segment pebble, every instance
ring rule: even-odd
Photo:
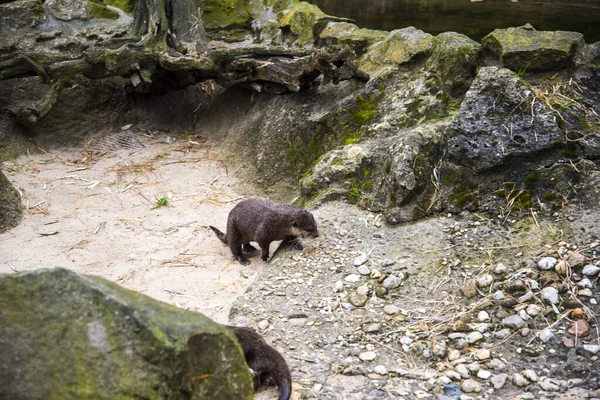
[[[465,280],[460,289],[464,296],[468,298],[469,298],[473,297],[477,295],[477,285],[478,283],[476,279],[468,279],[466,280]]]
[[[395,261],[394,261],[390,259],[386,259],[381,263],[382,267],[387,267],[391,266],[395,264]]]
[[[563,276],[567,275],[569,267],[568,266],[566,262],[562,260],[561,260],[559,261],[558,261],[554,268],[557,273],[562,276]]]
[[[473,331],[475,332],[470,332],[467,336],[467,340],[469,344],[472,344],[477,342],[483,339],[484,337],[482,333],[477,331]]]
[[[575,344],[573,340],[567,337],[563,336],[562,338],[561,336],[561,340],[564,346],[568,348],[573,348]]]
[[[388,373],[388,372],[385,366],[381,365],[376,365],[373,370],[376,374],[381,375],[387,375]]]
[[[590,332],[588,323],[584,320],[580,319],[575,321],[568,331],[569,333],[578,337],[586,337],[588,336]]]
[[[573,252],[568,258],[567,260],[568,264],[572,267],[577,267],[583,265],[585,261],[585,256],[582,254],[578,252]]]
[[[455,368],[458,373],[464,378],[468,378],[470,375],[469,371],[465,365],[463,364],[458,364]]]
[[[531,382],[538,382],[539,380],[538,376],[537,375],[534,370],[530,369],[526,369],[521,372],[521,375]]]
[[[557,259],[553,257],[544,257],[538,261],[538,267],[542,270],[549,270],[553,269],[557,262]]]
[[[508,292],[512,293],[525,292],[527,289],[527,287],[522,279],[517,279],[513,280],[508,283],[506,288]]]
[[[556,288],[552,287],[545,287],[541,292],[541,296],[542,300],[546,300],[552,303],[552,304],[556,304],[559,302],[558,291]]]
[[[493,282],[493,276],[489,274],[485,274],[477,279],[477,283],[478,287],[482,288],[490,286]]]
[[[382,286],[387,289],[394,289],[400,286],[402,281],[404,278],[404,274],[401,274],[401,278],[394,275],[389,276],[383,281]]]
[[[368,300],[368,296],[364,294],[361,294],[357,292],[354,292],[349,295],[348,300],[350,303],[356,307],[361,307],[365,306]]]
[[[599,267],[592,265],[586,265],[583,269],[581,274],[592,277],[598,275],[598,274],[600,271],[600,267]]]
[[[551,340],[554,336],[553,332],[549,329],[544,329],[539,333],[539,337],[542,342],[545,343],[546,343]]]
[[[503,339],[507,338],[511,333],[509,329],[503,329],[499,331],[497,331],[494,335],[495,337],[502,340]]]
[[[342,281],[340,280],[339,280],[335,282],[334,287],[334,292],[338,292],[338,293],[343,291],[344,289],[344,285]]]
[[[582,288],[590,288],[592,287],[592,283],[590,279],[586,278],[583,278],[577,285]]]
[[[522,337],[525,337],[529,335],[530,331],[530,329],[528,328],[524,328],[522,329],[521,329],[520,333]]]
[[[482,389],[480,384],[474,380],[470,379],[466,379],[462,384],[462,390],[466,393],[477,393],[481,392]]]
[[[493,299],[499,301],[504,299],[505,297],[502,291],[496,291],[493,295]]]
[[[560,389],[560,385],[554,382],[553,382],[549,379],[544,379],[538,383],[541,389],[545,391],[559,391]]]
[[[480,311],[477,317],[478,321],[483,322],[489,321],[490,319],[490,314],[485,311]]]
[[[260,330],[265,330],[269,328],[270,324],[268,320],[261,320],[257,325]]]
[[[355,283],[359,281],[360,281],[360,275],[355,274],[351,274],[347,276],[344,279],[346,282]]]
[[[512,377],[512,381],[514,385],[521,387],[523,387],[529,385],[530,383],[524,376],[519,373],[513,373]]]
[[[586,288],[578,291],[578,294],[581,296],[588,297],[592,297],[593,295],[593,294],[591,290],[592,289]]]
[[[598,345],[583,345],[583,348],[587,351],[595,355],[599,353],[600,351],[600,346]]]
[[[357,293],[360,295],[368,295],[370,291],[369,285],[367,284],[366,284],[359,286],[357,289]]]
[[[444,373],[446,377],[454,381],[462,380],[462,376],[457,372],[452,370],[448,370],[444,372]]]
[[[491,353],[489,349],[480,349],[476,351],[475,350],[474,357],[475,359],[481,361],[483,361],[488,359],[491,357]]]
[[[508,378],[507,374],[502,373],[502,374],[495,375],[491,378],[491,382],[494,388],[494,389],[499,390],[503,388]]]
[[[526,312],[529,316],[534,317],[536,317],[541,311],[541,307],[535,304],[532,304],[527,307]]]
[[[527,326],[527,323],[518,315],[514,315],[507,317],[502,320],[502,324],[508,328],[514,329],[516,328],[518,329],[523,328]]]
[[[478,378],[486,380],[490,378],[492,374],[492,373],[486,370],[479,370],[477,374],[477,376]]]
[[[358,267],[358,270],[359,274],[364,275],[370,275],[371,271],[366,265],[362,265]]]
[[[373,269],[372,269],[370,274],[370,278],[375,279],[379,279],[382,275],[382,274],[379,270]]]
[[[527,313],[525,309],[523,309],[519,311],[519,315],[522,319],[526,321],[531,319],[531,317]]]
[[[368,323],[363,329],[363,331],[368,333],[372,333],[380,331],[381,327],[381,324],[377,323]]]
[[[402,310],[398,307],[394,305],[387,305],[383,307],[384,314],[385,313],[389,315],[393,315],[396,314]]]
[[[506,273],[508,269],[507,268],[504,264],[500,263],[498,263],[494,269],[494,273],[500,275]]]
[[[473,373],[477,373],[481,368],[481,366],[478,362],[474,362],[468,365],[468,367],[469,371]]]
[[[368,261],[368,258],[366,254],[362,254],[355,258],[354,262],[354,266],[358,267],[364,264]]]
[[[524,303],[529,301],[534,297],[533,292],[530,291],[526,293],[518,298],[519,302]]]
[[[363,361],[373,361],[377,356],[378,355],[374,352],[370,351],[366,352],[364,352],[359,354],[359,358]]]
[[[407,346],[413,343],[414,341],[414,340],[406,336],[402,336],[404,337],[400,338],[400,343]]]
[[[454,349],[450,351],[448,357],[448,361],[452,362],[460,358],[460,351],[455,349]]]
[[[446,347],[444,343],[438,342],[433,347],[433,354],[440,358],[445,358],[448,352]]]
[[[506,367],[505,363],[498,359],[494,359],[487,363],[488,368],[490,368],[496,370],[504,370]]]

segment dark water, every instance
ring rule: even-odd
[[[566,30],[584,33],[587,44],[600,41],[600,0],[562,1],[502,0],[486,0],[473,2],[469,0],[311,0],[311,2],[319,6],[325,13],[354,19],[359,27],[386,30],[392,30],[412,26],[432,34],[436,34],[447,31],[453,31],[465,34],[473,39],[478,40],[495,29],[522,25],[528,22],[538,30]]]

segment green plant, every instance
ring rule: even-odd
[[[170,205],[170,201],[168,197],[167,196],[163,196],[159,198],[156,198],[155,205],[150,209],[153,210],[164,206],[168,206]]]

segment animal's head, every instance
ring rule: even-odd
[[[319,236],[319,234],[316,221],[313,216],[309,211],[303,210],[299,210],[294,219],[292,223],[292,229],[295,235],[305,238],[307,237],[311,238],[315,238]]]

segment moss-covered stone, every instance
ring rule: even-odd
[[[405,63],[418,56],[428,53],[432,46],[432,40],[433,36],[413,27],[391,31],[386,39],[372,46],[364,57],[360,61],[359,65],[366,73],[373,73],[382,68],[389,65],[399,65]]]
[[[302,1],[297,4],[287,13],[280,19],[280,28],[289,31],[296,37],[295,44],[299,46],[307,46],[313,44],[315,36],[315,31],[323,27],[330,21],[350,21],[349,19],[336,17],[327,15],[315,5]]]
[[[132,12],[135,6],[136,0],[104,0],[105,4],[113,6],[120,9],[125,12]]]
[[[584,39],[582,34],[574,32],[558,31],[536,31],[530,24],[520,27],[495,30],[482,39],[483,46],[490,51],[502,62],[504,67],[517,71],[534,71],[553,70],[565,68],[578,48],[584,46]]]
[[[241,0],[205,0],[203,3],[203,20],[207,29],[235,28],[249,28],[252,18],[250,10],[253,1]]]
[[[18,0],[1,4],[0,5],[0,30],[8,30],[12,28],[17,28],[30,26],[33,27],[38,25],[46,21],[46,12],[43,4],[41,0]]]
[[[328,24],[324,30],[319,35],[319,45],[326,46],[340,44],[347,45],[353,49],[358,56],[362,55],[366,51],[368,47],[377,42],[384,40],[390,32],[368,29],[359,29],[356,25],[346,22],[334,22]]]
[[[252,379],[237,341],[231,332],[200,314],[182,310],[121,287],[98,277],[79,275],[64,269],[57,268],[0,276],[0,346],[3,350],[0,354],[0,397],[10,399],[36,398],[119,399],[253,399]]]
[[[15,227],[20,221],[22,214],[21,200],[17,192],[10,182],[0,170],[0,234],[11,228]]]
[[[106,5],[98,1],[88,0],[89,10],[91,18],[104,19],[119,19],[119,13],[106,7]]]

